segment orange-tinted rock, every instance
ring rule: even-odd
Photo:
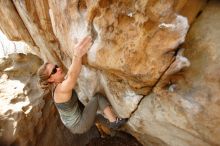
[[[78,81],[77,93],[85,105],[91,97],[98,91],[105,92],[109,100],[117,114],[122,117],[131,117],[125,129],[139,140],[143,145],[170,145],[174,146],[191,145],[219,145],[219,112],[219,81],[218,52],[219,44],[218,40],[219,36],[219,2],[216,0],[211,0],[207,6],[207,0],[183,0],[179,1],[169,0],[164,1],[146,0],[127,1],[123,0],[118,1],[114,0],[110,1],[103,0],[97,1],[67,1],[51,0],[45,1],[42,0],[38,1],[16,1],[4,3],[0,1],[0,12],[3,16],[0,22],[0,28],[12,39],[17,40],[21,39],[36,47],[32,49],[45,61],[49,61],[57,63],[66,67],[70,65],[73,52],[69,47],[71,43],[75,44],[86,35],[91,34],[94,42],[88,53],[84,58],[87,62],[83,68]],[[21,110],[29,111],[31,109],[27,106]],[[192,26],[188,34],[186,42],[185,38],[190,26]],[[19,102],[18,101],[14,99],[12,103]],[[17,16],[15,20],[11,17]],[[182,48],[186,48],[184,53]],[[183,46],[180,45],[185,42]]]

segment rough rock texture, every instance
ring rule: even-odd
[[[114,109],[120,117],[130,117],[129,123],[123,129],[136,137],[143,145],[169,145],[173,146],[210,145],[220,145],[219,140],[220,133],[219,130],[219,80],[218,54],[219,42],[217,41],[219,37],[219,15],[220,2],[216,0],[210,0],[207,5],[207,0],[184,0],[180,1],[168,0],[135,0],[128,1],[124,0],[100,0],[96,1],[86,0],[65,0],[61,1],[57,0],[36,0],[32,1],[28,0],[18,0],[6,1],[0,0],[0,12],[2,16],[0,23],[0,27],[7,36],[14,40],[23,40],[34,46],[33,51],[37,54],[45,61],[49,61],[67,67],[69,66],[73,52],[69,46],[78,42],[87,34],[91,34],[94,42],[85,59],[85,65],[82,70],[78,83],[77,91],[85,105],[95,92],[100,91],[105,92]],[[10,31],[18,27],[21,29],[14,31]],[[17,16],[15,20],[11,16]],[[186,41],[184,45],[180,46],[184,41]],[[185,39],[188,31],[187,39]]]
[[[32,54],[19,54],[15,53],[9,55],[5,58],[0,58],[0,76],[1,74],[0,83],[0,100],[1,98],[0,107],[0,145],[9,146],[9,145],[22,146],[28,146],[32,145],[41,146],[51,145],[56,146],[65,145],[78,146],[82,146],[88,143],[87,137],[90,133],[95,138],[99,136],[97,129],[95,127],[91,128],[90,132],[86,133],[82,135],[73,135],[61,122],[56,109],[51,99],[51,95],[47,93],[45,95],[43,92],[37,85],[37,79],[36,72],[38,68],[42,63],[42,60],[38,57]]]
[[[36,71],[39,66],[42,62],[39,58],[33,55],[29,54],[26,55],[22,54],[12,54],[6,58],[2,58],[0,61],[1,78],[0,91],[0,96],[1,100],[0,104],[1,108],[0,113],[0,145],[36,145],[40,144],[40,143],[44,145],[48,143],[48,141],[56,141],[57,145],[64,144],[60,142],[66,135],[62,130],[65,130],[62,125],[58,124],[61,123],[56,115],[56,111],[51,101],[47,99],[43,100],[44,96],[42,91],[36,86],[37,79],[36,75]],[[55,131],[60,134],[56,134],[56,140],[53,136]],[[69,144],[68,140],[63,143]]]
[[[219,115],[220,107],[219,100],[220,102],[219,77],[220,70],[219,65],[219,57],[220,53],[219,51],[220,45],[219,41],[220,31],[220,1],[210,1],[208,5],[192,26],[187,36],[186,42],[183,47],[187,48],[184,55],[191,61],[191,66],[187,69],[179,73],[174,76],[170,77],[170,84],[163,90],[151,94],[145,97],[132,117],[129,124],[131,128],[140,141],[144,141],[148,137],[149,141],[144,142],[145,145],[164,145],[187,146],[197,145],[208,146],[220,145],[219,141],[220,131],[220,119]]]

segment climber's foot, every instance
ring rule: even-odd
[[[116,121],[112,122],[111,121],[109,127],[113,129],[118,129],[122,127],[128,120],[128,118],[117,118]]]

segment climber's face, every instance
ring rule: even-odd
[[[64,75],[63,71],[59,66],[52,64],[49,63],[46,68],[47,72],[49,78],[48,79],[49,82],[56,83],[62,82],[64,79]]]

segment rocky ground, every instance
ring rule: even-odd
[[[110,136],[108,136],[104,138],[96,138],[90,141],[90,143],[85,146],[142,146],[135,138],[130,135],[123,133],[121,133],[117,135],[112,137]]]

